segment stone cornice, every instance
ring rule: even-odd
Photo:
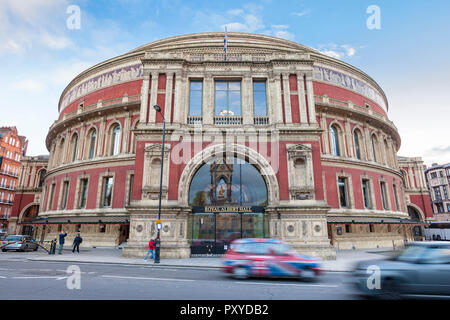
[[[333,164],[338,167],[344,165],[343,169],[345,170],[346,167],[352,167],[356,169],[363,170],[376,170],[382,174],[387,172],[391,174],[396,175],[401,181],[402,177],[400,170],[382,165],[372,162],[363,161],[349,158],[339,157],[328,155],[321,154],[321,158],[322,162],[322,166],[326,166],[328,161],[329,164]]]
[[[123,154],[118,156],[102,157],[92,159],[84,160],[78,160],[75,162],[61,165],[55,168],[50,169],[47,173],[45,177],[45,181],[49,180],[53,176],[57,174],[62,174],[69,173],[74,171],[87,170],[92,169],[92,167],[110,168],[115,165],[118,166],[125,166],[134,165],[135,155],[133,154]]]

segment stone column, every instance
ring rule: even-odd
[[[85,123],[82,123],[81,125],[80,132],[78,137],[77,148],[77,155],[76,160],[80,160],[83,159],[83,154],[84,146],[85,138],[84,140],[85,134]]]
[[[149,83],[150,76],[148,71],[144,71],[144,76],[142,84],[141,93],[141,100],[140,119],[140,123],[144,125],[147,121],[148,103]]]
[[[345,129],[347,140],[348,156],[351,157],[355,157],[354,152],[354,141],[352,135],[351,128],[347,117],[344,121],[345,127],[344,127]]]
[[[306,108],[306,98],[304,86],[304,74],[302,73],[297,73],[297,78],[298,94],[300,113],[300,120],[301,124],[308,124],[308,120]]]
[[[202,124],[213,125],[214,123],[214,112],[215,114],[214,105],[214,81],[211,73],[206,73],[204,77],[203,84],[202,110]]]
[[[184,78],[185,74],[180,70],[179,72],[176,72],[175,95],[174,116],[174,123],[185,123],[182,118],[183,117],[185,105],[184,106],[185,82],[186,82]]]
[[[123,154],[130,153],[128,152],[129,148],[129,141],[131,126],[132,111],[128,112],[126,118],[125,116],[123,133],[122,148],[121,153]]]
[[[242,107],[241,105],[243,120],[243,124],[246,125],[253,125],[254,123],[254,112],[253,93],[252,78],[250,73],[245,73],[243,80],[242,97]]]
[[[369,130],[367,126],[365,124],[364,126],[364,132],[366,147],[366,160],[369,161],[373,161],[374,159],[372,144],[372,143]]]
[[[283,122],[283,115],[281,97],[281,82],[280,78],[281,74],[279,73],[275,73],[271,79],[271,92],[273,99],[272,98],[274,112],[275,120],[276,121],[273,122],[282,124]]]
[[[310,124],[316,124],[316,115],[314,97],[314,93],[312,79],[312,73],[308,73],[306,76],[307,97],[308,99],[309,116],[309,120]]]
[[[324,131],[322,134],[323,152],[325,154],[330,154],[328,137],[329,132],[328,130],[326,118],[324,116],[322,112],[319,116],[320,116],[320,118],[321,126]]]
[[[290,95],[289,74],[290,73],[283,73],[282,76],[283,86],[284,104],[285,114],[285,118],[286,124],[292,124],[292,119],[291,106]]]
[[[166,124],[171,122],[172,104],[173,82],[173,77],[174,73],[172,72],[167,72],[166,75],[166,86],[165,103],[165,107],[164,116],[166,120]]]
[[[33,166],[31,172],[31,177],[30,182],[28,187],[34,188],[35,181],[36,175],[36,166]]]
[[[99,131],[97,137],[97,151],[96,156],[103,156],[103,147],[105,140],[106,132],[105,134],[106,126],[106,116],[103,116],[99,127]]]
[[[159,73],[157,72],[152,72],[151,75],[151,88],[149,110],[149,123],[155,123],[156,117],[156,111],[153,107],[157,102],[158,87],[158,83]]]

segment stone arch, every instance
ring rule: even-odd
[[[269,162],[265,158],[255,151],[245,146],[236,144],[226,145],[221,144],[210,146],[201,151],[194,156],[185,167],[180,177],[178,192],[178,200],[180,205],[189,206],[189,188],[185,187],[189,185],[199,168],[219,154],[233,154],[236,158],[247,159],[257,169],[263,178],[267,186],[268,204],[269,206],[273,206],[279,204],[279,187],[275,172]]]
[[[333,146],[332,132],[332,128],[336,128],[337,139],[339,151],[339,156],[344,158],[347,154],[345,136],[345,131],[343,126],[337,120],[333,120],[329,125],[329,134],[330,132],[329,138],[331,150],[330,150],[333,155],[332,145]]]
[[[31,202],[33,203],[30,203],[24,206],[21,211],[18,217],[18,222],[19,222],[23,221],[24,215],[26,211],[30,208],[34,206],[38,206],[39,208],[39,203]]]
[[[419,215],[419,217],[421,221],[425,221],[425,216],[422,210],[416,205],[412,203],[408,203],[407,205],[408,215],[409,213],[409,207],[413,208]]]

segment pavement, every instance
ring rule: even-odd
[[[120,264],[127,265],[146,265],[158,267],[200,268],[215,269],[220,268],[221,264],[221,257],[199,257],[184,259],[161,259],[159,264],[155,264],[149,259],[146,263],[143,259],[123,257],[121,248],[113,247],[105,247],[101,248],[98,247],[94,248],[80,248],[80,253],[73,253],[68,249],[64,249],[62,254],[50,255],[40,248],[37,252],[0,252],[0,263],[2,259],[25,259],[33,261],[63,262],[84,263]],[[324,271],[333,272],[350,272],[355,264],[361,261],[386,258],[394,253],[391,249],[369,249],[365,250],[338,250],[336,260],[323,260],[322,267]]]

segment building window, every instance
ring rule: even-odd
[[[331,140],[332,154],[336,156],[340,156],[341,154],[340,147],[339,142],[340,144],[339,137],[339,129],[334,125],[332,126],[331,127]]]
[[[80,203],[79,205],[80,209],[86,208],[87,199],[88,189],[88,179],[82,179],[80,180],[81,186],[80,199]]]
[[[63,195],[61,207],[62,209],[66,209],[68,196],[69,182],[70,181],[64,181],[63,186]]]
[[[437,176],[436,172],[431,172],[433,173],[430,173],[431,178],[433,179],[437,178]]]
[[[55,186],[54,182],[51,186],[50,193],[48,209],[48,211],[51,211],[53,206],[53,202]]]
[[[203,82],[201,81],[191,81],[190,84],[189,108],[189,115],[192,116],[201,116],[202,114],[202,110],[203,88]]]
[[[77,148],[78,136],[79,135],[75,134],[72,139],[72,144],[73,148],[72,151],[72,161],[73,163],[76,159],[77,153]]]
[[[103,189],[104,189],[103,196],[103,204],[102,202],[103,207],[111,207],[112,201],[113,180],[113,177],[106,177],[104,178]]]
[[[436,206],[438,213],[443,213],[444,211],[443,204],[441,203],[436,203]]]
[[[46,170],[44,169],[43,168],[40,172],[39,176],[39,180],[38,185],[39,188],[42,187],[46,173]]]
[[[347,233],[351,233],[351,225],[347,225],[349,224],[345,225],[345,232]]]
[[[369,226],[369,230],[370,232],[374,232],[374,225],[370,224]]]
[[[398,194],[398,190],[396,185],[394,183],[393,187],[394,199],[395,201],[396,211],[400,211],[400,204]]]
[[[443,189],[444,199],[448,199],[448,195],[447,188],[446,186],[443,186]]]
[[[380,182],[380,189],[382,201],[382,205],[384,210],[388,210],[387,198],[386,187],[386,183],[384,182]]]
[[[360,138],[361,134],[360,134],[359,130],[355,130],[354,132],[354,136],[355,150],[357,159],[361,160],[361,151]]]
[[[229,115],[240,116],[241,114],[241,83],[237,82],[217,81],[215,84],[215,115],[225,116]]]
[[[365,208],[370,209],[371,209],[370,198],[370,193],[369,180],[365,179],[363,179],[362,182],[362,187],[364,204]]]
[[[254,116],[267,116],[267,108],[266,89],[266,82],[259,81],[255,81],[254,80],[253,85]]]
[[[106,225],[105,224],[101,224],[99,228],[99,232],[101,233],[105,233],[106,231]]]
[[[134,176],[132,173],[130,176],[129,189],[127,201],[127,204],[130,204],[132,200],[133,188],[134,180]]]
[[[90,159],[94,158],[95,154],[96,142],[96,131],[95,129],[91,131],[90,136],[89,152],[88,157]]]
[[[433,188],[434,190],[435,196],[435,200],[442,200],[440,189],[440,187],[435,187]]]
[[[448,202],[447,205],[447,212],[450,212],[450,205]]]
[[[347,208],[349,207],[348,199],[347,186],[347,179],[345,178],[340,177],[339,176],[338,181],[339,199],[340,207]]]
[[[120,125],[115,125],[113,129],[112,128],[111,139],[110,155],[116,155],[119,153],[120,143],[120,134],[121,128],[120,130]]]

